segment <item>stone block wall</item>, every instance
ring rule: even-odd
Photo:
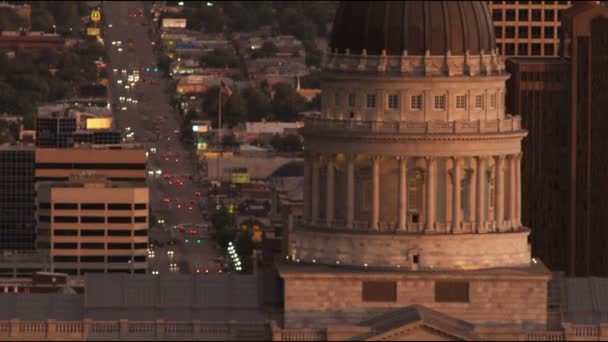
[[[354,274],[347,275],[315,277],[310,275],[291,278],[282,274],[285,281],[285,328],[313,327],[318,328],[333,324],[355,324],[391,309],[403,307],[413,304],[419,304],[468,322],[479,324],[512,324],[517,325],[525,323],[546,327],[546,287],[548,280],[538,276],[527,279],[520,276],[512,279],[493,279],[479,276],[469,277],[449,277],[442,275],[411,276],[400,274],[376,276],[369,274]],[[469,280],[469,303],[436,303],[434,285],[436,280]],[[362,302],[362,283],[369,280],[397,281],[397,300],[393,302]]]

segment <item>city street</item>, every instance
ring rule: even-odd
[[[206,272],[218,272],[219,266],[214,260],[221,253],[207,231],[199,228],[191,232],[191,225],[204,223],[199,206],[206,197],[206,190],[198,183],[194,183],[190,178],[196,174],[196,161],[193,154],[185,149],[179,139],[179,116],[170,105],[170,95],[167,91],[168,82],[157,68],[155,56],[149,34],[150,25],[143,14],[143,2],[124,2],[104,1],[102,9],[106,25],[104,41],[110,56],[108,68],[111,101],[114,105],[114,114],[117,126],[127,137],[127,141],[144,144],[148,153],[148,172],[154,173],[148,177],[152,213],[161,223],[150,229],[150,240],[158,240],[163,246],[153,246],[149,261],[149,271],[162,274],[171,271],[185,273]],[[183,225],[187,225],[183,232],[176,228]],[[173,240],[177,241],[175,245],[168,244]],[[194,196],[198,191],[200,196]]]

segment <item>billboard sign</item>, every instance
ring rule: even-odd
[[[101,14],[99,10],[97,9],[95,9],[91,11],[91,13],[90,18],[91,22],[96,23],[100,21],[101,19]]]
[[[164,18],[162,21],[162,27],[165,28],[186,28],[187,24],[187,19],[181,18]]]
[[[87,30],[87,35],[90,36],[99,36],[100,34],[100,29],[96,27],[88,27]]]

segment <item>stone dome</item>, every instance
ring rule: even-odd
[[[402,55],[405,49],[409,55],[425,55],[427,50],[433,55],[444,55],[449,51],[454,55],[464,55],[467,50],[472,54],[489,53],[495,50],[495,39],[493,23],[490,12],[485,2],[479,1],[341,1],[337,9],[330,46],[332,52],[344,53],[348,48],[352,54],[359,54],[365,48],[368,55],[380,55],[384,49],[388,55]]]

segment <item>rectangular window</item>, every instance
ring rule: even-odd
[[[132,218],[130,217],[108,217],[108,223],[132,223]]]
[[[53,259],[54,262],[77,262],[78,258],[77,256],[54,256]]]
[[[105,235],[104,230],[81,230],[80,233],[81,236],[103,236]]]
[[[134,243],[133,246],[134,249],[146,249],[148,248],[148,244],[146,243]]]
[[[531,44],[531,56],[541,56],[541,44],[536,43],[532,43],[534,44]]]
[[[147,229],[142,229],[144,230],[135,230],[134,232],[134,236],[145,236],[149,235],[147,233]]]
[[[503,16],[502,9],[493,9],[492,12],[493,20],[496,21],[502,21]]]
[[[147,209],[147,204],[145,203],[138,203],[134,204],[134,209],[137,210],[143,210]]]
[[[146,256],[142,255],[143,256],[134,256],[133,259],[134,262],[145,262],[146,260]]]
[[[372,109],[372,108],[376,108],[376,95],[374,94],[368,94],[366,100],[366,107]]]
[[[413,95],[415,96],[411,96],[411,110],[421,110],[422,108],[423,103],[423,99],[422,95]]]
[[[130,256],[108,256],[108,258],[107,258],[109,263],[127,263],[132,260]]]
[[[77,243],[54,243],[53,246],[54,249],[76,249],[77,247]]]
[[[528,43],[522,43],[518,44],[518,52],[517,52],[519,56],[527,56],[528,54]]]
[[[531,38],[541,38],[541,27],[537,26],[533,26],[531,29]]]
[[[76,203],[54,203],[54,209],[57,210],[77,210],[78,208],[78,204]]]
[[[80,259],[81,262],[101,262],[101,263],[105,262],[105,257],[103,256],[81,256]]]
[[[78,223],[78,217],[72,216],[54,216],[53,218],[53,222],[56,223]]]
[[[444,95],[438,95],[434,97],[434,109],[437,110],[445,110],[446,104],[446,96]]]
[[[544,29],[544,37],[547,38],[553,39],[554,37],[555,30],[553,26],[545,26]]]
[[[399,95],[395,94],[388,96],[388,105],[389,109],[399,109]]]
[[[81,243],[80,246],[81,249],[104,249],[104,243]]]
[[[362,298],[363,302],[397,302],[397,283],[393,281],[362,281]]]
[[[146,221],[146,216],[137,216],[134,218],[134,222],[137,223],[146,223],[147,219]]]
[[[521,26],[519,27],[518,28],[518,38],[528,39],[528,26]]]
[[[348,95],[348,102],[350,107],[355,107],[356,105],[356,95],[351,93],[351,94]]]
[[[555,17],[555,11],[553,10],[546,10],[544,11],[545,17],[545,21],[554,21]]]
[[[81,219],[81,223],[105,223],[105,217],[101,216],[82,216]]]
[[[51,208],[50,203],[46,202],[40,202],[39,205],[39,209],[49,209]]]
[[[462,281],[435,281],[435,302],[440,302],[450,303],[448,302],[469,303],[469,283]]]
[[[544,44],[544,55],[546,56],[550,56],[554,55],[554,44]]]
[[[515,10],[509,9],[505,11],[506,21],[515,21]]]
[[[505,29],[505,38],[515,38],[515,27],[513,26],[506,26]]]
[[[57,229],[53,230],[53,235],[56,236],[76,236],[78,235],[78,231],[75,229]]]
[[[80,206],[82,210],[105,210],[105,204],[103,203],[81,203]]]
[[[475,98],[475,108],[478,110],[480,110],[484,108],[484,95],[476,95]]]
[[[497,95],[495,94],[491,94],[490,97],[490,108],[492,109],[496,109],[497,105]]]
[[[131,244],[129,243],[108,243],[108,249],[131,249]]]
[[[532,20],[535,21],[541,21],[541,10],[535,9],[533,9],[532,12]]]
[[[46,215],[39,215],[38,220],[38,222],[49,223],[50,223],[50,216]]]
[[[131,236],[131,230],[110,230],[109,228],[108,232],[108,236]]]
[[[466,95],[457,95],[456,98],[456,109],[466,109]]]
[[[529,19],[529,15],[528,9],[520,9],[518,12],[519,17],[519,21],[528,21]]]
[[[108,210],[132,210],[132,205],[129,203],[109,203],[108,206]]]

